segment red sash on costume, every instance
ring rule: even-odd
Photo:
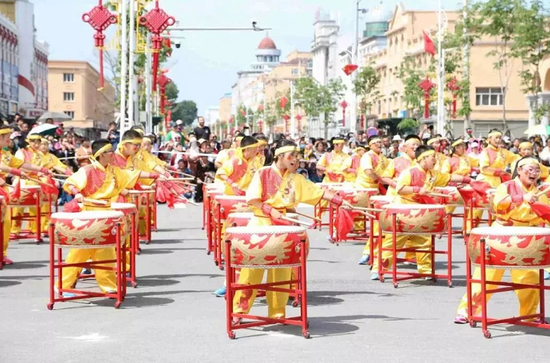
[[[403,157],[397,157],[399,158],[394,159],[394,167],[395,173],[394,178],[398,178],[401,173],[405,170],[411,166],[411,161]]]
[[[84,197],[88,197],[88,196],[92,195],[100,189],[104,182],[106,177],[106,173],[104,171],[97,169],[91,165],[89,165],[84,167],[85,172],[87,177],[87,184],[81,192]]]
[[[262,186],[262,194],[261,198],[263,202],[273,197],[278,191],[279,186],[281,186],[282,178],[272,167],[268,167],[258,170]]]

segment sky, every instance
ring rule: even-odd
[[[160,0],[160,7],[179,21],[178,27],[249,27],[253,19],[257,21],[259,27],[270,28],[269,35],[282,51],[282,60],[293,50],[309,51],[313,37],[313,25],[315,14],[319,8],[326,13],[333,13],[339,17],[341,34],[349,38],[350,46],[353,37],[355,0]],[[174,49],[172,57],[166,64],[170,69],[168,75],[177,85],[180,91],[179,100],[193,100],[197,103],[199,115],[204,114],[209,106],[217,106],[220,98],[226,93],[230,92],[240,70],[247,70],[255,59],[255,51],[265,33],[256,32],[187,31],[177,33],[183,37],[180,49]],[[98,68],[98,58],[93,46],[93,28],[82,21],[81,16],[97,4],[97,0],[30,0],[35,6],[35,23],[38,39],[47,42],[50,46],[49,60],[85,60]],[[438,0],[403,0],[406,9],[421,10],[436,10]],[[463,0],[441,0],[445,9],[456,9],[462,5]],[[361,7],[371,8],[380,4],[381,0],[362,0]],[[383,0],[383,5],[393,9],[399,0]],[[360,19],[360,30],[364,24]],[[61,15],[64,21],[58,20]]]

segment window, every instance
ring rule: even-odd
[[[71,117],[71,119],[74,119],[74,111],[64,111],[65,114]]]
[[[476,106],[501,106],[503,103],[503,97],[501,88],[476,88]]]
[[[68,101],[74,101],[74,92],[64,92],[63,95],[63,100],[67,102]]]
[[[63,82],[68,83],[74,83],[74,73],[63,73]]]
[[[292,71],[292,75],[298,75],[299,73],[299,72],[298,68],[293,68]]]

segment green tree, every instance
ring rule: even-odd
[[[361,69],[354,83],[354,88],[353,90],[356,95],[362,99],[362,105],[361,110],[367,113],[371,113],[372,108],[374,104],[380,97],[380,91],[378,88],[380,81],[380,77],[372,66],[368,66]]]
[[[176,103],[172,106],[172,118],[175,120],[182,120],[185,126],[190,126],[194,121],[197,117],[198,110],[195,102],[190,100],[185,100],[180,102]]]
[[[303,108],[307,115],[311,117],[316,117],[323,116],[324,128],[324,137],[328,139],[328,125],[331,120],[331,116],[338,108],[338,102],[343,97],[346,87],[340,79],[330,80],[325,87],[325,85],[320,85],[311,77],[299,79],[296,83],[296,88],[295,97],[301,100]]]
[[[412,118],[416,118],[417,119],[421,117],[421,112],[423,105],[424,95],[424,91],[419,87],[419,83],[425,78],[425,73],[415,68],[415,62],[413,57],[407,55],[404,59],[396,75],[403,83],[403,93],[405,105],[410,112]],[[435,88],[430,92],[433,94]]]

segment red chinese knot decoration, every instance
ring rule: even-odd
[[[166,87],[170,82],[171,84],[171,79],[169,78],[165,75],[166,71],[163,71],[161,75],[158,78],[158,83],[160,90],[160,105],[161,113],[165,113],[166,99],[165,90],[166,92]]]
[[[343,119],[342,123],[343,127],[345,127],[345,123],[346,109],[348,105],[346,101],[345,100],[341,102],[340,106],[342,107],[343,111]]]
[[[430,78],[426,78],[426,79],[419,83],[419,87],[424,91],[425,102],[424,111],[424,118],[429,118],[429,101],[430,93],[431,89],[435,87],[435,84],[428,79]]]
[[[297,114],[295,118],[298,122],[298,131],[302,132],[301,131],[301,123],[302,117],[299,113],[298,116]]]
[[[110,25],[117,23],[117,16],[111,13],[107,8],[102,5],[102,0],[99,0],[97,5],[90,12],[82,14],[82,20],[91,25],[96,32],[94,35],[95,45],[98,49],[99,53],[100,79],[100,90],[103,90],[104,86],[104,79],[103,56],[104,41],[106,37],[103,33]]]
[[[451,91],[453,97],[452,106],[452,118],[456,118],[457,102],[458,91],[460,90],[460,87],[456,78],[457,77],[453,77],[447,84],[447,88]]]
[[[285,113],[282,117],[285,121],[285,132],[288,132],[289,128],[288,122],[290,118],[290,116],[286,114]]]
[[[149,11],[143,16],[139,20],[140,25],[144,26],[154,35],[151,37],[153,56],[153,67],[152,71],[153,77],[153,90],[156,86],[157,82],[157,75],[159,63],[159,53],[162,48],[163,41],[162,32],[166,30],[170,26],[174,25],[176,21],[174,17],[170,16],[163,10],[159,8],[159,1],[155,0],[155,8]]]
[[[284,95],[280,100],[280,105],[281,109],[284,109],[288,101],[288,100]]]

